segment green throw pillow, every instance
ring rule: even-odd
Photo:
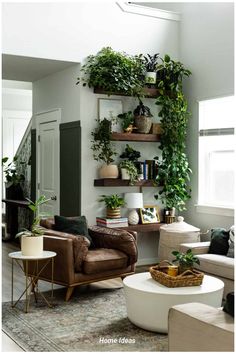
[[[209,251],[208,253],[215,254],[223,255],[227,255],[228,250],[229,246],[228,239],[229,241],[229,231],[227,231],[223,228],[216,228],[211,230],[211,240],[210,244]]]
[[[76,235],[82,235],[86,237],[90,242],[90,246],[93,246],[92,238],[90,236],[88,232],[88,230],[87,221],[85,216],[79,216],[72,219],[67,218],[67,217],[55,215],[54,217],[55,223],[55,230],[73,234]]]
[[[234,292],[230,292],[232,293],[228,293],[226,297],[226,301],[224,307],[223,306],[223,311],[227,313],[233,317],[234,317]]]

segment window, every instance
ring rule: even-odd
[[[199,169],[199,176],[198,203],[199,205],[219,207],[230,208],[234,208],[234,199],[235,167],[236,163],[235,158],[235,142],[234,129],[236,117],[236,113],[234,97],[229,97],[207,100],[199,102],[199,159],[198,163]]]

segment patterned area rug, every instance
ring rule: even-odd
[[[35,352],[101,352],[124,351],[128,352],[137,351],[143,352],[156,351],[167,351],[167,335],[146,331],[137,327],[130,322],[127,317],[124,294],[124,289],[101,289],[85,292],[72,297],[69,302],[65,302],[63,298],[65,289],[59,289],[55,291],[54,304],[54,308],[49,308],[45,305],[39,303],[36,305],[32,302],[29,313],[22,312],[24,301],[20,301],[16,308],[12,309],[10,303],[3,303],[2,318],[2,329],[8,335],[20,346],[26,351]]]

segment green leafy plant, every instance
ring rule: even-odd
[[[135,108],[133,114],[134,112],[134,116],[140,116],[150,117],[154,116],[152,115],[149,107],[145,106],[141,100],[142,99],[139,99],[139,103],[137,107]]]
[[[110,94],[113,92],[122,92],[131,95],[138,95],[142,93],[143,89],[143,82],[145,70],[145,66],[142,59],[142,55],[131,56],[126,53],[115,52],[111,47],[104,47],[95,55],[89,55],[87,58],[87,62],[82,66],[81,71],[83,75],[82,79],[78,78],[77,85],[81,80],[84,86],[87,85],[90,87],[98,87],[106,91]]]
[[[111,137],[112,133],[111,131],[112,121],[107,119],[108,118],[105,118],[101,120],[95,120],[98,122],[98,126],[95,129],[91,134],[93,139],[92,140],[92,144],[91,148],[93,152],[93,154],[94,160],[98,161],[102,161],[106,163],[107,165],[113,162],[114,161],[113,157],[117,154],[114,146],[111,142]]]
[[[121,123],[123,131],[126,131],[127,129],[128,128],[134,124],[134,116],[132,112],[130,111],[123,113],[118,115],[117,117],[122,120],[122,123]]]
[[[120,158],[124,159],[124,158],[129,160],[130,161],[136,162],[139,158],[140,158],[141,154],[140,152],[134,149],[128,144],[127,143],[124,151],[120,156]]]
[[[169,55],[165,54],[164,59],[160,58],[163,64],[159,64],[157,68],[157,87],[162,95],[165,91],[175,91],[177,92],[182,91],[182,83],[184,76],[188,77],[191,73],[188,69],[187,70],[181,62],[172,60]]]
[[[199,265],[200,265],[200,261],[198,257],[193,254],[191,249],[188,249],[185,254],[177,251],[173,251],[172,253],[175,257],[176,258],[172,261],[174,262],[178,262],[181,269],[182,270],[190,269],[193,268],[193,267],[195,263]]]
[[[8,188],[9,187],[12,185],[16,185],[24,181],[25,180],[25,176],[23,174],[19,173],[18,173],[16,165],[18,162],[20,165],[24,165],[26,163],[24,162],[19,162],[18,160],[18,156],[15,156],[11,162],[9,164],[8,162],[9,158],[7,157],[2,158],[2,162],[3,170],[6,180]]]
[[[144,60],[144,62],[146,69],[147,72],[156,72],[158,64],[158,60],[160,57],[159,58],[159,53],[157,53],[153,55],[148,54],[143,56]]]
[[[138,180],[138,170],[133,161],[127,160],[125,160],[120,162],[119,167],[123,169],[126,169],[128,174],[130,178],[130,185],[134,185]]]
[[[33,213],[33,222],[30,230],[25,229],[17,234],[16,237],[16,238],[24,235],[25,236],[40,236],[44,233],[43,229],[39,226],[40,220],[40,219],[42,216],[42,214],[39,214],[39,207],[44,204],[51,200],[51,199],[52,198],[48,199],[43,195],[42,195],[34,202],[28,198],[25,199],[29,201],[28,209],[29,208]]]
[[[109,209],[115,209],[125,205],[125,203],[124,198],[116,194],[111,194],[113,195],[104,195],[100,196],[103,197],[99,199],[99,202],[104,202],[108,210]]]
[[[156,199],[160,199],[167,209],[175,208],[174,207],[181,211],[186,209],[185,206],[186,201],[190,198],[190,193],[191,191],[188,185],[190,178],[191,171],[185,151],[186,147],[185,143],[188,119],[189,115],[187,103],[182,91],[182,80],[184,75],[189,76],[190,72],[186,69],[184,69],[183,64],[179,63],[175,64],[175,62],[165,57],[165,63],[171,63],[168,65],[169,75],[168,84],[163,84],[163,90],[160,91],[160,94],[155,103],[160,106],[160,112],[162,133],[160,139],[161,143],[159,148],[162,150],[162,159],[159,163],[158,175],[155,182],[163,187],[158,192],[155,196]],[[180,68],[176,80],[175,75],[171,75],[171,69],[176,67]],[[172,94],[167,94],[166,89],[170,89]],[[173,74],[176,74],[174,69]]]

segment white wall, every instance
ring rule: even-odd
[[[181,60],[192,72],[191,78],[186,80],[185,90],[192,116],[189,122],[189,126],[187,143],[190,162],[193,173],[191,181],[192,197],[187,206],[188,210],[185,214],[186,219],[191,223],[199,227],[203,230],[218,226],[228,228],[233,224],[233,218],[208,214],[197,213],[195,205],[198,197],[198,105],[196,101],[221,96],[234,95],[234,8],[233,3],[221,3],[186,3],[181,5],[182,16],[182,20],[180,28],[180,42]]]
[[[96,52],[105,46],[112,46],[115,50],[126,51],[130,53],[149,52],[155,52],[156,48],[160,50],[162,55],[168,50],[170,55],[178,56],[178,41],[176,41],[176,33],[178,30],[178,23],[174,21],[169,21],[127,13],[123,12],[118,6],[115,1],[77,1],[79,2],[25,3],[2,3],[2,49],[3,53],[53,59],[74,61],[79,62],[88,55]]]

